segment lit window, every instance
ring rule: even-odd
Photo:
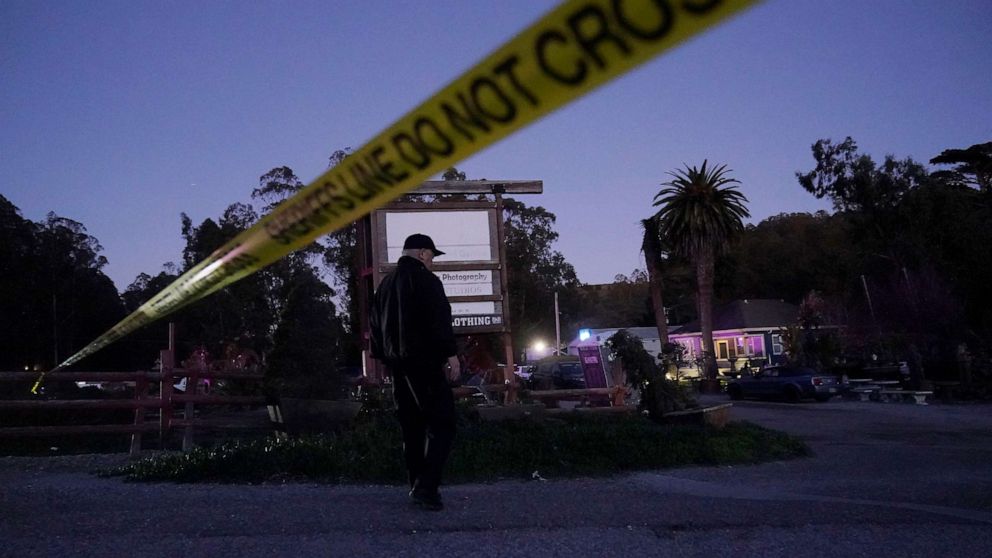
[[[762,338],[760,337],[748,337],[748,346],[750,353],[750,355],[758,357],[764,356]]]
[[[772,355],[781,355],[784,351],[782,336],[781,334],[772,334]]]

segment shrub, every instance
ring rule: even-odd
[[[687,391],[674,382],[667,380],[653,357],[648,354],[639,338],[630,334],[625,330],[620,330],[606,341],[606,346],[615,359],[620,359],[627,374],[628,383],[640,390],[641,396],[639,410],[646,411],[653,420],[660,421],[663,415],[667,413],[698,407],[696,402]]]
[[[543,477],[600,476],[621,472],[684,466],[758,462],[808,455],[807,446],[794,438],[745,423],[733,423],[722,429],[659,425],[639,415],[617,416],[591,416],[578,413],[544,421],[522,420],[484,423],[468,415],[461,416],[455,446],[447,467],[446,478],[453,482],[483,482],[506,478],[531,478],[535,471]],[[309,480],[334,483],[347,482],[400,483],[406,481],[400,457],[401,439],[398,425],[391,416],[380,414],[363,418],[353,429],[330,435],[281,440],[271,439],[229,443],[210,449],[198,449],[185,454],[173,454],[144,459],[105,474],[125,476],[128,480],[191,482],[283,482],[287,480]]]

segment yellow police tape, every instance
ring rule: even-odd
[[[420,185],[424,180],[692,36],[756,2],[752,0],[585,0],[565,2],[311,183],[253,226],[214,252],[111,329],[59,365],[55,370],[65,368],[133,331],[250,274],[307,245],[320,236],[344,226]],[[44,377],[43,373],[31,391],[36,391]]]

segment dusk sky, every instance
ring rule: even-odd
[[[290,166],[305,183],[322,173],[333,150],[360,146],[554,6],[548,0],[266,2],[0,1],[0,191],[31,220],[42,220],[49,211],[82,222],[103,246],[109,264],[104,270],[122,291],[142,272],[157,274],[165,262],[181,260],[180,212],[187,212],[195,222],[218,217],[231,202],[248,202],[260,176],[275,166]],[[798,186],[794,173],[814,167],[810,146],[818,139],[852,137],[879,161],[888,153],[925,162],[944,149],[992,141],[992,0],[769,1],[753,8],[457,165],[471,179],[543,179],[545,194],[519,198],[557,214],[558,248],[586,283],[603,283],[642,267],[639,220],[653,214],[652,199],[671,170],[708,160],[728,166],[746,194],[754,223],[774,214],[831,209]]]

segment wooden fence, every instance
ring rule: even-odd
[[[68,382],[102,383],[132,390],[131,398],[85,399],[59,399],[47,398],[0,400],[0,411],[29,411],[45,413],[67,410],[84,410],[107,411],[124,409],[133,410],[133,420],[125,424],[72,424],[45,426],[7,426],[0,424],[0,438],[83,435],[94,434],[131,434],[130,453],[136,455],[141,452],[143,435],[157,433],[161,442],[175,429],[183,429],[182,447],[185,452],[193,448],[196,429],[242,429],[244,424],[222,423],[196,415],[196,407],[215,405],[260,406],[267,403],[265,396],[243,396],[221,395],[205,392],[203,381],[245,380],[249,382],[260,382],[264,377],[257,372],[234,368],[218,368],[204,364],[176,369],[171,351],[161,351],[161,370],[156,372],[54,372],[46,375],[46,385]],[[515,403],[520,396],[541,401],[574,400],[601,401],[609,406],[589,410],[614,411],[628,409],[624,400],[627,392],[621,376],[614,379],[616,387],[583,389],[535,390],[519,389],[516,381],[487,383],[453,388],[455,396],[461,398],[483,394],[487,403],[493,402],[492,394],[505,405]],[[38,372],[0,372],[0,383],[19,382],[29,385],[37,379]],[[177,391],[174,385],[185,377],[186,392]],[[269,417],[279,417],[279,410],[269,405]],[[498,378],[498,370],[487,376]],[[156,383],[158,388],[154,393],[152,388]]]
[[[251,382],[261,381],[263,376],[257,372],[234,369],[212,369],[207,367],[175,368],[171,352],[162,351],[160,372],[55,372],[46,375],[46,384],[51,385],[62,382],[106,383],[134,390],[131,398],[90,399],[26,399],[0,400],[0,411],[31,411],[43,413],[65,410],[90,410],[103,411],[130,409],[134,411],[132,422],[125,424],[85,424],[42,426],[0,426],[0,438],[100,434],[116,433],[131,434],[130,452],[133,456],[140,452],[143,434],[158,432],[161,441],[174,429],[183,429],[183,451],[193,448],[193,437],[196,429],[205,427],[227,429],[243,428],[243,425],[217,423],[196,415],[196,406],[213,405],[238,405],[259,406],[266,403],[265,396],[236,396],[205,393],[203,381],[244,380]],[[27,384],[36,380],[38,372],[0,372],[0,382],[21,382]],[[181,393],[173,385],[186,377],[186,391]],[[152,393],[151,386],[158,383],[157,393]],[[158,416],[148,416],[151,410]]]

